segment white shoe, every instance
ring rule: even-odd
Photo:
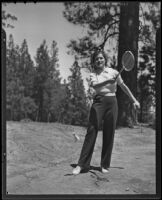
[[[108,169],[103,168],[101,169],[102,173],[109,173],[109,169]]]
[[[76,175],[80,174],[81,170],[81,168],[82,167],[78,166],[74,169],[73,170],[72,174],[75,175]]]

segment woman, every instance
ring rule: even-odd
[[[95,97],[94,97],[92,106],[90,112],[89,120],[89,124],[80,156],[77,167],[73,171],[73,175],[78,175],[82,169],[89,169],[92,156],[97,136],[98,131],[102,124],[103,134],[103,141],[101,159],[101,172],[105,173],[109,172],[112,150],[113,146],[114,136],[116,125],[118,110],[116,94],[117,83],[121,88],[128,96],[132,101],[135,107],[140,107],[139,103],[133,95],[129,89],[124,83],[120,75],[118,77],[118,71],[109,67],[106,67],[107,63],[107,60],[105,52],[101,50],[99,50],[94,53],[92,57],[92,61],[94,72],[90,74],[91,87],[93,87],[96,93]]]

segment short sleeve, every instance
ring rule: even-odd
[[[120,85],[124,82],[120,74],[119,74],[117,78],[117,84]]]

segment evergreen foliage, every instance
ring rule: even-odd
[[[33,80],[34,72],[33,63],[28,52],[28,48],[27,43],[24,39],[24,41],[21,48],[19,48],[18,44],[16,47],[14,43],[13,37],[14,36],[10,35],[8,44],[7,53],[6,58],[7,56],[6,69],[6,100],[7,118],[11,120],[19,120],[22,118],[27,118],[29,113],[30,114],[35,110],[37,106],[32,98],[33,90]]]
[[[81,70],[77,60],[75,60],[75,61],[71,68],[70,67],[71,74],[68,78],[68,84],[66,84],[66,97],[63,104],[64,109],[62,112],[62,119],[64,123],[75,125],[83,125],[83,126],[87,125],[88,119],[88,112],[87,99],[83,82],[81,75]]]
[[[139,39],[137,32],[128,30],[127,37],[125,32],[120,31],[119,21],[121,24],[121,6],[126,5],[118,2],[65,2],[64,16],[69,22],[85,28],[86,32],[83,36],[77,40],[71,40],[68,45],[69,51],[68,53],[76,56],[74,63],[70,69],[71,73],[67,80],[62,85],[58,62],[58,53],[57,42],[53,41],[49,50],[45,39],[36,51],[35,64],[32,60],[28,50],[28,46],[26,38],[20,46],[16,45],[12,35],[10,35],[6,46],[6,120],[20,120],[25,118],[29,118],[34,121],[54,122],[56,121],[68,124],[79,125],[86,125],[88,121],[88,114],[94,93],[94,91],[89,87],[86,95],[80,69],[84,68],[91,72],[91,66],[90,59],[93,52],[98,47],[104,48],[108,53],[108,65],[119,70],[120,56],[118,52],[122,52],[124,48],[134,45],[133,39],[128,36],[133,35],[138,38],[138,44],[136,47],[137,52],[133,52],[136,58],[140,62],[136,63],[135,71],[126,79],[126,83],[138,98],[140,102],[141,106],[139,117],[140,121],[146,121],[145,114],[149,112],[150,107],[155,107],[155,97],[156,93],[155,89],[156,67],[156,58],[157,53],[156,42],[156,33],[160,26],[160,2],[146,2],[139,4],[140,13],[136,17],[136,21],[139,22]],[[9,18],[13,21],[18,19],[5,11],[5,3],[3,3],[2,18],[2,24],[3,28],[14,27],[8,22]],[[128,46],[119,46],[121,35],[129,39]],[[130,109],[128,102],[122,100],[124,106]],[[113,40],[114,48],[109,45]],[[126,113],[126,116],[130,117],[132,113]],[[79,66],[77,58],[80,59],[81,63]],[[136,89],[136,79],[138,87]],[[125,77],[124,72],[121,76]],[[127,4],[133,4],[131,2]]]
[[[68,46],[70,51],[68,52],[78,56],[79,58],[83,59],[83,63],[82,67],[87,68],[91,71],[90,63],[89,60],[92,54],[96,48],[100,46],[102,48],[104,48],[107,42],[112,42],[108,39],[112,39],[112,36],[116,41],[117,39],[119,22],[119,18],[120,10],[119,3],[107,2],[79,2],[75,3],[70,2],[66,2],[65,4],[64,2],[65,7],[64,14],[65,18],[70,22],[76,25],[84,26],[87,30],[86,34],[81,38],[77,40],[71,40]]]
[[[14,28],[13,24],[12,26],[11,23],[8,23],[8,20],[11,20],[12,22],[17,20],[17,17],[11,14],[6,12],[5,10],[5,6],[8,4],[3,2],[2,5],[3,9],[2,10],[2,16],[1,14],[2,18],[2,27],[5,28]]]
[[[37,50],[36,61],[36,74],[35,78],[34,83],[35,92],[34,97],[36,100],[38,106],[37,115],[36,121],[55,121],[57,120],[58,112],[58,106],[60,99],[59,101],[58,95],[59,97],[61,96],[59,92],[61,86],[60,83],[61,78],[59,77],[60,75],[58,68],[58,51],[57,44],[54,40],[51,47],[50,56],[49,53],[46,43],[45,39],[43,42]]]
[[[132,50],[135,56],[136,64],[135,62],[135,67],[128,77],[126,79],[126,75],[122,75],[124,80],[135,96],[140,100],[142,93],[139,94],[139,86],[137,92],[137,83],[140,83],[140,81],[147,83],[152,84],[151,91],[154,87],[155,61],[151,55],[148,47],[145,54],[152,60],[148,61],[153,63],[149,67],[147,66],[149,74],[146,82],[145,77],[139,75],[139,71],[146,69],[140,67],[141,63],[138,63],[138,57],[142,55],[137,53],[142,51],[142,46],[148,43],[150,47],[155,41],[155,35],[160,23],[160,2],[146,2],[141,3],[137,2],[67,2],[63,5],[65,5],[64,16],[69,22],[74,24],[85,28],[86,32],[83,36],[77,40],[71,40],[69,44],[68,43],[69,53],[70,53],[79,57],[83,62],[81,67],[87,69],[91,72],[90,59],[91,55],[97,46],[105,49],[108,53],[108,57],[109,65],[116,68],[118,64],[118,70],[120,70],[120,62],[122,53],[126,50]],[[134,111],[131,105],[130,101],[125,99],[125,94],[122,98],[119,90],[118,94],[119,100],[121,100],[119,112],[120,120],[119,118],[120,125],[126,125],[132,127],[134,123],[137,123],[137,120],[134,116]],[[112,41],[116,40],[115,47],[110,50],[108,45]],[[92,93],[91,89],[88,89],[88,98],[92,100]],[[146,88],[145,86],[141,84],[140,87],[144,87],[143,89],[149,90],[150,86]],[[119,21],[120,22],[120,27],[123,22],[123,28],[119,30]],[[155,99],[155,92],[152,97],[148,99]],[[113,55],[114,56],[109,56],[110,51]],[[119,62],[115,62],[114,58]],[[139,47],[138,42],[141,42]],[[155,54],[155,49],[151,49],[154,51]],[[124,10],[122,15],[122,9]],[[118,57],[116,55],[118,51]],[[123,74],[127,74],[124,71]],[[142,41],[143,43],[141,47],[141,45]],[[130,22],[133,20],[133,23]]]

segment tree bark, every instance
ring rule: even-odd
[[[5,110],[6,106],[6,83],[5,85],[6,79],[5,81],[6,75],[6,33],[4,29],[1,29],[1,50],[2,48],[1,54],[2,60],[1,65],[2,63],[1,71],[2,77],[1,75],[2,81],[1,79],[2,87],[1,85],[2,93],[3,95],[1,96],[2,104],[1,103],[2,107],[2,119],[3,121],[7,119],[5,119],[6,113],[6,108]]]
[[[38,121],[41,122],[43,121],[43,89],[41,86],[39,89],[39,101],[38,114]]]
[[[121,61],[123,53],[127,50],[131,50],[134,55],[135,59],[135,64],[133,69],[129,72],[123,71],[121,75],[125,83],[129,88],[135,97],[136,97],[137,93],[137,72],[138,52],[138,48],[139,26],[139,2],[124,2],[126,3],[121,3],[120,22],[119,29],[119,38],[118,59],[118,68],[119,72],[122,67]],[[126,96],[120,88],[118,88],[117,95],[119,110],[118,116],[118,120],[117,124],[121,126],[127,126],[132,127],[136,123],[136,119],[134,119],[133,114],[134,113],[133,108],[132,102],[130,101],[129,97]]]
[[[160,160],[161,152],[161,29],[160,27],[157,31],[156,36],[156,120],[154,126],[156,129],[156,157],[158,158],[156,162],[157,170],[158,171],[162,170],[161,169],[161,158]],[[161,190],[160,187],[157,187],[156,193],[159,194],[161,194]],[[159,178],[157,180],[157,185],[160,185],[161,183],[161,179],[159,175]]]
[[[160,110],[161,106],[161,29],[160,27],[157,31],[156,36],[156,109],[157,107],[156,112],[156,116],[157,120],[156,124],[157,134],[158,132],[161,136],[161,111],[160,113],[161,109]]]

